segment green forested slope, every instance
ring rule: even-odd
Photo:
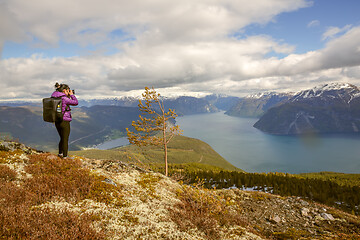
[[[360,186],[360,174],[351,174],[332,172],[321,172],[317,173],[306,173],[298,174],[297,176],[304,178],[314,179],[327,180],[334,182],[340,185],[347,186]]]
[[[169,164],[191,164],[193,168],[210,168],[207,165],[218,167],[227,170],[240,170],[228,162],[207,144],[197,139],[181,136],[176,136],[170,143],[168,147],[168,158]],[[164,154],[162,148],[152,147],[147,147],[139,148],[132,145],[108,150],[100,150],[94,149],[70,152],[70,154],[92,158],[99,159],[109,159],[134,162],[140,162],[146,164],[163,164]]]

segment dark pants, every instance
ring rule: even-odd
[[[63,157],[67,157],[68,153],[68,143],[70,132],[70,122],[68,121],[63,121],[59,122],[55,122],[55,125],[60,137],[59,148],[59,154],[63,154]]]

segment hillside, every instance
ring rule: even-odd
[[[81,100],[83,106],[72,107],[72,112],[73,120],[71,124],[70,144],[71,150],[78,150],[84,147],[95,145],[111,139],[117,138],[122,136],[126,133],[125,129],[131,126],[132,121],[138,119],[140,112],[138,108],[138,99],[132,98],[113,98],[115,99],[89,100],[90,101]],[[44,122],[42,118],[42,110],[41,103],[37,103],[38,106],[27,105],[25,106],[0,106],[0,138],[15,139],[35,148],[50,151],[57,148],[58,140],[58,134],[53,124]],[[203,98],[199,98],[183,96],[183,97],[163,99],[166,107],[174,109],[178,115],[194,114],[215,112],[219,111],[216,107]],[[103,105],[93,105],[95,104],[105,104]]]
[[[168,144],[168,158],[169,164],[184,164],[194,163],[204,165],[216,166],[228,170],[241,170],[235,167],[223,158],[206,143],[200,140],[183,136],[177,136]],[[139,162],[153,166],[162,165],[163,161],[163,150],[155,147],[139,148],[131,145],[109,150],[99,150],[95,149],[76,151],[69,153],[80,156],[97,159],[118,159],[126,162],[130,161],[135,162]],[[196,167],[194,164],[191,166]],[[201,166],[202,168],[206,166]]]
[[[287,101],[291,96],[291,94],[285,94],[279,93],[272,92],[268,93],[264,93],[260,94],[250,95],[244,98],[239,99],[232,107],[224,113],[231,116],[242,117],[249,117],[256,118],[260,117],[268,110],[273,107],[281,104]]]
[[[138,108],[111,106],[94,106],[90,107],[74,107],[72,110],[73,120],[71,124],[70,147],[74,150],[90,145],[98,144],[113,135],[125,132],[125,128],[130,126],[132,121],[138,118],[139,112]],[[0,106],[0,138],[4,136],[11,139],[16,139],[38,149],[49,151],[57,148],[59,138],[56,129],[52,123],[44,122],[42,118],[42,108],[29,106],[23,107],[14,107]]]
[[[329,180],[334,182],[340,185],[347,186],[360,186],[360,174],[349,174],[333,172],[320,172],[318,173],[304,173],[298,174],[299,177],[313,179]]]
[[[273,134],[286,135],[316,133],[347,133],[358,134],[360,127],[360,116],[359,112],[360,106],[360,92],[359,88],[351,84],[339,83],[332,83],[319,86],[299,92],[282,105],[269,109],[253,126],[262,131]]]
[[[99,160],[77,157],[73,160],[60,159],[55,155],[43,153],[14,142],[0,142],[0,229],[0,238],[7,239],[300,239],[358,239],[360,231],[360,218],[323,205],[295,197],[281,197],[271,194],[233,189],[223,190],[205,189],[198,184],[188,186],[154,172],[143,170],[136,166],[127,164],[117,160]]]

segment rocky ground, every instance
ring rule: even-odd
[[[236,189],[222,190],[211,190],[202,188],[200,184],[189,186],[160,174],[145,170],[131,164],[112,160],[98,160],[75,157],[74,161],[80,161],[83,168],[88,170],[90,175],[102,180],[98,188],[91,187],[89,196],[76,201],[55,194],[46,202],[33,206],[33,209],[42,209],[60,213],[71,212],[81,215],[91,216],[91,227],[105,238],[110,239],[360,239],[360,218],[333,208],[312,202],[307,201],[297,197],[282,197],[266,193],[240,190]],[[34,177],[27,169],[29,164],[34,164],[31,156],[36,155],[47,161],[62,161],[57,156],[47,153],[42,153],[18,143],[8,142],[0,142],[0,164],[4,169],[8,167],[16,172],[16,176],[10,179],[5,175],[0,173],[0,183],[11,181],[20,186],[30,179]],[[0,206],[6,208],[6,202],[1,199],[2,194],[0,188]],[[4,229],[0,228],[0,239],[4,236]]]

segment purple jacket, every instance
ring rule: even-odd
[[[69,121],[69,123],[72,119],[71,112],[71,110],[66,110],[67,106],[74,106],[78,105],[78,101],[75,95],[71,95],[69,99],[65,93],[62,92],[56,91],[52,93],[51,97],[57,97],[55,98],[61,97],[62,99],[62,106],[63,120],[65,121]],[[70,109],[69,107],[68,109]]]

